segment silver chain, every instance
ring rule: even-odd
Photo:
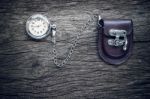
[[[67,63],[73,53],[74,50],[78,42],[78,40],[82,32],[89,26],[91,21],[94,22],[94,20],[95,16],[91,18],[92,19],[88,21],[85,25],[85,27],[84,25],[82,29],[81,27],[81,29],[78,33],[75,40],[74,41],[71,46],[69,51],[68,52],[68,53],[65,59],[63,59],[59,64],[58,60],[59,61],[57,57],[56,44],[55,45],[56,41],[55,39],[56,31],[56,25],[53,25],[52,28],[52,35],[53,49],[53,60],[54,64],[58,67],[63,67],[65,63],[66,64]]]

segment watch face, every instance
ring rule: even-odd
[[[50,29],[50,23],[46,16],[44,16],[40,14],[34,14],[36,15],[31,15],[33,16],[29,17],[26,23],[26,28],[27,34],[31,37],[35,39],[40,39],[44,38],[49,35]]]

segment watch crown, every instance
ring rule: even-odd
[[[56,25],[54,23],[52,26],[52,29],[56,30]]]

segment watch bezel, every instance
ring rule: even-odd
[[[43,39],[49,35],[50,33],[50,31],[51,27],[50,22],[46,16],[44,15],[39,14],[35,14],[31,16],[27,19],[26,24],[26,29],[27,33],[31,38],[36,39],[38,40]],[[38,17],[44,19],[44,22],[45,20],[48,24],[48,28],[47,32],[40,36],[33,35],[30,31],[29,28],[29,24],[31,20],[37,18]]]

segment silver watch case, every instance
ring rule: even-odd
[[[31,38],[39,40],[44,38],[47,37],[50,33],[51,27],[50,22],[46,16],[39,14],[35,14],[31,16],[27,19],[26,25],[26,29],[27,33]],[[48,29],[46,33],[40,36],[33,35],[29,30],[29,24],[31,20],[36,19],[36,18],[40,18],[47,22],[48,26]]]

